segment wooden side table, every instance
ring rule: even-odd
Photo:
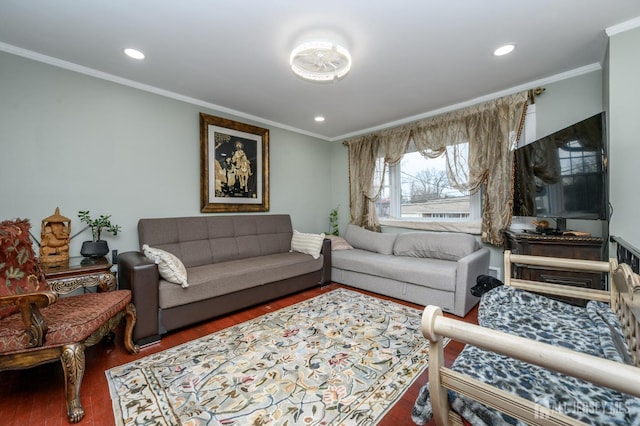
[[[43,271],[48,282],[52,290],[62,297],[77,295],[90,292],[101,292],[112,291],[117,288],[117,283],[115,275],[111,270],[112,265],[106,257],[97,258],[71,257],[68,264],[56,266],[49,266],[43,265]]]

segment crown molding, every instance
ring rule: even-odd
[[[83,66],[70,62],[0,42],[0,50],[9,53],[43,63],[68,70],[129,87],[187,103],[214,110],[241,118],[251,120],[260,124],[279,128],[301,134],[328,141],[330,139],[325,136],[310,132],[249,114],[190,97],[156,87],[131,80]]]
[[[343,140],[390,128],[406,124],[426,118],[438,115],[460,109],[477,104],[531,89],[540,86],[553,83],[578,76],[596,71],[602,70],[602,66],[598,63],[588,65],[565,72],[517,86],[460,103],[452,105],[446,107],[377,126],[343,135],[339,137],[331,139],[333,141]]]
[[[126,86],[176,100],[210,109],[241,118],[251,120],[260,124],[279,128],[318,139],[331,142],[339,141],[408,123],[459,109],[543,85],[552,83],[596,71],[601,70],[602,66],[596,63],[517,86],[463,102],[391,122],[330,138],[326,136],[300,129],[211,103],[131,80],[42,54],[0,42],[0,50],[9,53],[61,68]],[[640,17],[627,22],[636,21],[636,25],[640,25]]]
[[[640,27],[640,16],[605,29],[607,36],[610,37],[623,32]]]

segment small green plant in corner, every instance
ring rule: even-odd
[[[330,211],[329,216],[330,230],[329,234],[336,236],[339,236],[338,210],[339,206],[339,205],[331,210]]]
[[[103,230],[112,234],[116,236],[121,229],[122,229],[120,225],[115,225],[110,222],[111,215],[102,215],[95,219],[91,219],[89,211],[79,211],[78,216],[82,222],[86,223],[91,229],[92,234],[92,238],[94,242],[101,240],[101,234]]]

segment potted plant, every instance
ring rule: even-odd
[[[89,211],[79,211],[78,216],[82,222],[86,223],[91,230],[92,234],[92,241],[87,241],[83,242],[81,250],[81,255],[85,257],[101,257],[107,255],[109,252],[109,248],[107,242],[101,239],[101,234],[103,231],[108,232],[116,236],[121,229],[121,226],[112,224],[110,220],[111,215],[101,215],[96,219],[92,219]]]
[[[329,233],[330,235],[339,236],[339,228],[338,211],[339,205],[330,211],[329,216],[330,229]]]

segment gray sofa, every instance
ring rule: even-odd
[[[472,235],[460,233],[440,232],[412,232],[399,234],[374,232],[352,225],[348,225],[344,238],[354,249],[334,250],[332,254],[332,281],[422,305],[438,305],[445,311],[462,317],[466,315],[470,309],[478,303],[479,299],[469,293],[469,289],[475,285],[477,276],[488,273],[490,252],[487,248],[482,248]]]
[[[331,256],[321,254],[317,259],[308,254],[290,251],[293,231],[289,215],[233,215],[140,219],[138,223],[139,242],[141,249],[145,245],[173,254],[183,263],[187,274],[188,288],[161,278],[158,265],[137,251],[122,253],[118,258],[118,275],[120,288],[131,289],[137,312],[137,322],[134,332],[134,340],[139,344],[148,344],[159,340],[161,335],[169,331],[325,283],[330,280]],[[321,241],[323,253],[330,253],[330,240]]]

